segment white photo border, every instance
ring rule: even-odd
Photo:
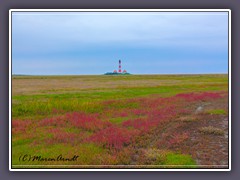
[[[229,9],[10,9],[9,12],[9,171],[231,171],[231,10]],[[119,168],[115,169],[114,168],[104,169],[96,168],[92,169],[81,168],[83,169],[77,168],[56,168],[58,169],[50,168],[38,168],[40,169],[34,168],[13,168],[12,165],[12,133],[11,135],[12,129],[11,125],[12,119],[12,61],[12,12],[90,12],[95,12],[228,12],[228,99],[228,110],[229,114],[228,133],[229,131],[228,138],[228,146],[229,144],[228,151],[228,169],[218,169],[214,168],[208,169],[203,168],[199,169],[198,168],[190,169],[186,168],[178,169],[163,169],[165,168],[159,169],[155,169],[138,168],[134,169],[128,168],[123,169]],[[65,167],[62,164],[61,167]],[[37,165],[38,167],[41,165]],[[72,165],[68,165],[72,167]],[[42,165],[45,166],[47,165]]]

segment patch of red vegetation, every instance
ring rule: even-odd
[[[126,112],[121,112],[120,114],[119,112],[119,117],[128,117],[128,113]]]
[[[130,111],[135,115],[140,116],[147,114],[145,113],[147,113],[146,110],[142,109],[134,109]]]
[[[112,125],[112,126],[109,127],[101,130],[92,135],[88,140],[97,144],[105,146],[107,148],[112,149],[119,150],[125,145],[129,144],[133,141],[133,137],[137,135],[139,132],[136,130],[130,130]]]
[[[45,140],[46,143],[49,144],[67,143],[69,143],[74,144],[77,138],[77,136],[78,134],[70,132],[67,132],[59,128],[54,128],[47,131],[54,137],[50,137]]]
[[[152,109],[148,109],[148,111],[145,110],[145,113],[146,117],[142,118],[138,118],[131,120],[124,121],[122,124],[123,127],[133,127],[136,129],[138,129],[144,132],[148,132],[150,129],[158,126],[164,122],[165,122],[176,116],[177,112],[175,106],[171,106],[163,108],[157,109],[159,108]],[[158,105],[154,106],[157,107],[157,106]]]
[[[170,145],[171,146],[176,144],[179,145],[183,142],[189,138],[189,133],[187,132],[183,132],[185,133],[175,133],[171,135],[171,139],[168,141]]]
[[[13,134],[22,133],[26,132],[26,130],[32,123],[32,121],[28,120],[19,120],[15,119],[17,120],[12,120],[12,132]]]
[[[179,94],[178,94],[174,97],[178,98],[182,98],[189,102],[196,101],[200,101],[211,100],[221,98],[221,95],[218,93],[213,93],[205,92],[203,93],[189,93],[183,94],[185,93]]]
[[[84,113],[72,112],[74,113],[70,113],[66,114],[66,119],[70,122],[72,126],[85,129],[86,130],[94,131],[102,129],[106,127],[111,124],[109,122],[103,121],[99,119],[98,114],[89,115]]]
[[[38,125],[41,126],[52,126],[65,127],[67,122],[66,118],[64,117],[66,116],[56,116],[54,117],[48,118],[42,119],[44,120],[39,121]]]

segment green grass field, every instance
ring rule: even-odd
[[[118,76],[95,75],[81,76],[12,76],[12,162],[13,168],[60,168],[64,167],[71,168],[87,168],[91,167],[104,168],[114,167],[135,168],[196,168],[204,166],[208,167],[218,165],[225,165],[228,157],[228,139],[224,137],[228,131],[228,127],[223,125],[228,117],[228,76],[223,74],[216,75],[140,75]],[[200,133],[199,129],[204,127],[215,126],[215,128],[221,129],[222,135]],[[217,154],[212,152],[212,148],[222,147],[222,153]],[[78,156],[76,161],[71,159],[74,155]],[[201,112],[196,111],[199,107],[203,108]]]

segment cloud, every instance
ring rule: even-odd
[[[34,15],[29,14],[24,16],[21,12],[22,15],[14,14],[13,17],[13,35],[17,38],[20,36],[25,39],[26,44],[43,45],[49,44],[51,46],[61,43],[71,43],[74,45],[79,44],[85,46],[99,44],[119,43],[123,44],[134,43],[138,46],[140,42],[142,46],[149,45],[157,45],[161,44],[178,45],[178,41],[176,43],[172,40],[176,39],[184,44],[191,40],[193,45],[193,43],[198,44],[200,39],[202,43],[210,39],[216,39],[227,38],[227,30],[228,26],[227,18],[227,14],[211,15],[203,15],[207,13],[197,13],[200,15],[192,15],[195,13],[187,13],[187,15],[180,15],[176,13],[169,15],[166,13],[156,13],[152,15],[148,15],[145,13],[141,13],[138,15],[134,15],[134,13],[126,13],[132,15],[127,15],[119,13],[115,15],[107,13],[99,15],[85,13],[82,15],[79,13],[71,15],[64,13],[61,15],[51,15],[45,14]],[[61,45],[65,48],[64,44]]]

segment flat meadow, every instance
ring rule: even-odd
[[[52,76],[12,76],[12,163],[12,168],[228,168],[228,74],[210,74],[208,75],[124,75],[115,76],[107,75]],[[72,159],[75,155],[76,159]]]

